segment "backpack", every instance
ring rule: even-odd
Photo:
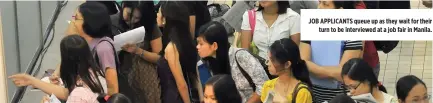
[[[253,37],[255,28],[256,20],[256,10],[254,9],[246,11],[248,12],[248,19],[251,30],[251,33],[253,39]],[[258,49],[254,42],[251,42],[249,49],[250,50],[252,51],[252,54],[258,54]],[[239,42],[237,43],[238,47],[240,47],[241,43]],[[258,59],[260,59],[259,57]]]
[[[220,17],[224,15],[230,8],[230,6],[226,4],[222,4],[215,3],[207,5],[207,8],[209,11],[211,19],[219,18]]]
[[[300,84],[306,85],[308,85],[302,82],[299,82],[295,87],[295,89],[292,94],[292,103],[296,103],[296,99],[298,92],[302,89],[308,89],[306,90],[310,91],[313,101],[313,103],[314,103],[314,97],[312,93],[314,92],[309,88],[306,86],[299,87]]]
[[[130,100],[136,100],[132,98],[136,97],[135,96],[135,92],[134,91],[129,84],[128,79],[128,77],[129,71],[122,70],[121,72],[120,68],[120,64],[119,59],[117,56],[116,49],[115,51],[114,47],[113,43],[112,43],[107,40],[100,40],[95,46],[92,50],[92,53],[96,62],[98,66],[102,66],[101,65],[99,62],[99,58],[97,53],[96,48],[100,43],[105,41],[106,42],[110,43],[111,47],[112,46],[114,53],[115,60],[115,64],[117,68],[116,69],[117,74],[118,84],[119,93],[125,94],[128,97],[132,99]]]
[[[267,75],[270,80],[275,78],[278,76],[272,76],[269,72],[268,67],[265,62],[266,62],[266,60],[262,58],[257,55],[253,54],[249,51],[244,49],[239,49],[241,50],[237,50],[235,53],[235,59],[236,63],[240,70],[242,74],[247,80],[249,84],[253,89],[255,92],[256,88],[255,83],[253,81],[250,75],[248,75],[248,74],[240,65],[236,57],[236,55],[239,51],[244,50],[246,51],[257,59],[262,66],[265,71]]]
[[[374,44],[377,50],[380,51],[381,51],[385,53],[389,53],[390,52],[398,45],[399,41],[374,41]]]

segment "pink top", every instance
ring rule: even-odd
[[[82,87],[77,87],[75,88],[74,88],[72,92],[70,94],[67,100],[67,103],[100,103],[97,100],[98,94],[93,92],[92,92],[90,88]]]

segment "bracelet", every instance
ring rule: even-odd
[[[140,57],[144,58],[144,51],[143,49],[140,55]]]

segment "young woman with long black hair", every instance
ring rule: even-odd
[[[213,76],[206,82],[204,92],[204,99],[205,103],[242,103],[242,99],[237,89],[235,82],[231,76],[227,74],[218,74],[220,75],[215,75]]]
[[[165,18],[166,23],[164,30],[164,36],[170,36],[170,41],[162,53],[161,51],[161,58],[157,61],[158,69],[157,67],[158,75],[160,80],[161,88],[161,95],[162,103],[182,103],[199,102],[202,96],[202,89],[197,70],[197,52],[194,47],[193,41],[190,35],[189,28],[189,14],[187,10],[187,6],[183,2],[177,1],[169,1],[171,2],[166,2],[161,5],[162,12]]]
[[[128,75],[128,81],[129,86],[120,89],[126,90],[126,92],[120,91],[124,94],[131,98],[132,102],[139,102],[160,103],[160,89],[154,89],[159,87],[159,82],[156,69],[156,63],[160,56],[158,53],[162,50],[162,43],[161,38],[162,34],[156,24],[156,14],[153,1],[123,1],[123,10],[120,14],[112,15],[111,17],[113,24],[113,32],[123,33],[129,30],[134,29],[140,26],[144,26],[146,33],[143,42],[135,44],[127,44],[122,47],[123,51],[119,52],[119,57],[121,60],[121,67],[122,71]]]
[[[102,83],[103,87],[105,84],[107,87],[107,94],[113,94],[118,92],[118,82],[115,58],[116,58],[114,48],[112,45],[113,41],[110,37],[112,33],[111,30],[111,24],[109,14],[105,6],[98,2],[92,1],[88,1],[80,5],[74,17],[74,19],[71,23],[76,29],[79,34],[78,35],[82,37],[86,40],[91,52],[96,54],[92,54],[93,58],[88,58],[91,59],[98,57],[98,59],[95,59],[97,66],[99,66],[103,72],[106,80],[106,84]],[[58,87],[54,85],[47,85],[43,84],[36,87],[48,94],[54,94],[61,100],[67,100],[69,95],[69,91],[64,88]],[[61,71],[62,65],[61,64],[57,71]],[[56,81],[59,81],[59,78],[52,78]],[[62,73],[58,74],[52,74],[58,76]],[[77,35],[76,33],[72,35]]]
[[[354,58],[349,60],[343,65],[343,66],[341,74],[342,79],[346,89],[350,90],[350,96],[355,100],[359,101],[363,101],[378,103],[398,103],[397,99],[393,97],[393,96],[386,93],[386,90],[384,86],[380,83],[379,82],[374,73],[372,68],[368,65],[368,63],[363,60],[359,58]]]
[[[403,77],[398,80],[396,86],[396,90],[397,96],[399,100],[399,103],[428,103],[431,97],[432,96],[428,94],[426,85],[422,80],[417,77],[413,75],[408,75]]]
[[[197,47],[198,52],[204,63],[208,66],[210,70],[213,75],[222,74],[227,74],[231,75],[235,82],[237,87],[240,94],[243,99],[243,103],[247,102],[252,103],[260,102],[260,97],[263,85],[265,81],[269,80],[269,79],[263,67],[256,58],[252,55],[246,50],[238,48],[230,47],[228,40],[228,35],[223,25],[215,21],[212,21],[202,26],[199,31],[199,35],[197,39],[198,42]]]
[[[269,60],[268,61],[268,65],[269,71],[272,75],[276,75],[279,77],[272,80],[266,81],[263,87],[261,98],[262,102],[269,101],[269,97],[273,97],[271,101],[282,103],[282,102],[287,103],[313,103],[313,97],[312,93],[309,89],[312,85],[309,77],[309,73],[306,65],[304,60],[302,60],[300,56],[300,52],[297,44],[293,40],[286,38],[275,41],[270,47],[270,51],[268,55]]]
[[[106,92],[105,87],[101,82],[105,82],[104,78],[104,74],[100,68],[96,64],[91,53],[88,45],[85,39],[77,35],[71,35],[63,38],[60,45],[61,57],[61,63],[60,76],[64,84],[65,88],[60,86],[44,82],[38,79],[27,74],[17,74],[10,77],[14,82],[18,86],[26,86],[30,85],[38,88],[48,94],[53,94],[59,97],[67,98],[67,103],[98,103],[97,100],[98,95]]]

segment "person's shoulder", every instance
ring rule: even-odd
[[[108,39],[106,38],[102,38],[100,42],[97,46],[96,48],[98,52],[111,51],[113,51],[113,39],[112,41],[109,37]]]
[[[398,103],[398,99],[395,97],[391,95],[384,92],[382,92],[384,99],[386,102],[384,103]]]
[[[275,84],[276,83],[278,78],[273,78],[275,79],[265,81],[264,86],[263,84],[263,88],[273,88]]]
[[[176,45],[172,43],[168,43],[164,51],[165,54],[172,54],[176,52]]]
[[[296,12],[292,9],[291,8],[287,8],[286,16],[287,14],[289,18],[290,17],[300,17],[300,14]]]

